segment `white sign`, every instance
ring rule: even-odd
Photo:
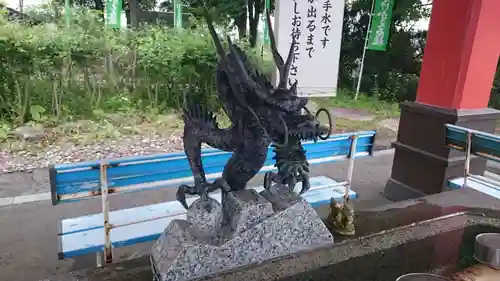
[[[297,39],[293,55],[288,84],[290,86],[297,80],[299,95],[312,96],[336,96],[337,86],[344,10],[345,0],[276,0],[275,23],[275,34],[279,52],[285,61],[293,38]]]

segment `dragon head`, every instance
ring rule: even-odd
[[[208,26],[211,34],[224,71],[228,74],[229,85],[233,90],[234,97],[241,107],[246,108],[264,130],[265,134],[273,141],[276,146],[286,146],[290,136],[297,137],[302,140],[309,140],[326,139],[331,134],[333,125],[329,112],[325,109],[319,109],[314,117],[307,108],[308,99],[297,95],[297,82],[287,88],[289,74],[296,42],[292,41],[286,61],[280,56],[277,50],[269,12],[267,12],[267,21],[269,28],[270,43],[273,58],[279,72],[279,82],[275,88],[263,74],[252,67],[247,57],[239,47],[232,43],[228,35],[227,39],[229,47],[228,54],[224,51],[220,39],[215,31],[211,20],[207,17]],[[330,126],[322,126],[318,120],[318,116],[322,112],[326,113]]]

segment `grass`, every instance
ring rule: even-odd
[[[359,121],[342,118],[336,118],[336,130],[339,132],[365,130],[374,130],[379,122],[385,119],[394,118],[398,118],[400,113],[399,108],[399,104],[395,102],[391,103],[379,100],[375,97],[369,96],[365,94],[360,94],[357,100],[354,99],[354,95],[352,92],[344,91],[339,91],[336,97],[326,98],[320,98],[310,99],[313,101],[320,107],[334,108],[346,108],[358,110],[361,112],[369,113],[374,115],[374,119],[369,121]],[[324,121],[324,117],[319,120]]]

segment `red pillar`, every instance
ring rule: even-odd
[[[500,52],[500,0],[434,0],[431,18],[420,77],[416,102],[401,104],[401,115],[397,141],[394,143],[395,153],[392,174],[384,193],[389,199],[398,200],[441,192],[446,187],[447,180],[463,175],[463,155],[445,148],[444,124],[449,123],[494,133],[496,119],[500,116],[499,111],[487,107]],[[485,160],[475,159],[470,169],[477,174],[485,171]]]
[[[417,97],[417,102],[446,108],[465,109],[477,109],[487,107],[500,51],[500,0],[438,0],[434,2],[426,46],[423,61]]]

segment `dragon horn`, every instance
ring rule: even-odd
[[[206,18],[209,30],[213,39],[216,49],[220,59],[222,60],[222,64],[228,73],[232,71],[234,67],[230,62],[230,60],[226,54],[223,47],[219,37],[217,34],[213,25],[213,22],[208,12],[206,14]],[[234,91],[237,100],[243,107],[248,107],[248,104],[245,102],[244,97],[242,97],[239,91]],[[231,89],[238,89],[238,81],[231,76],[233,75],[227,75]],[[229,42],[230,47],[232,42]]]
[[[241,74],[244,82],[246,86],[263,100],[269,103],[269,97],[255,81],[253,81],[246,70],[239,53],[234,46],[229,36],[227,36],[227,40],[229,45],[230,58],[232,59],[227,63],[231,63],[233,69],[236,73],[236,75]],[[246,100],[241,97],[241,93],[238,91],[234,91],[238,99],[243,99],[247,109],[250,113],[255,119],[263,131],[264,135],[269,139],[271,139],[267,130],[261,123],[258,116],[254,110],[246,103]],[[275,143],[276,146],[282,147],[288,145],[288,128],[286,123],[281,115],[278,115],[281,117],[285,132],[285,138],[282,143]]]
[[[236,52],[229,36],[227,37],[230,51],[232,55],[232,60],[226,55],[219,37],[218,36],[213,25],[211,18],[207,12],[206,16],[208,27],[220,58],[222,61],[222,67],[227,71],[227,75],[230,88],[232,89],[238,103],[249,111],[252,116],[254,117],[258,124],[262,129],[267,138],[270,138],[266,129],[261,123],[258,116],[252,108],[248,104],[242,94],[239,83],[230,73],[233,71],[239,72],[233,68],[235,59],[240,72],[244,75],[246,82],[249,82],[251,87],[253,87],[256,93],[266,101],[268,97],[263,92],[262,94],[260,87],[252,80],[250,78],[244,67],[239,54]],[[181,191],[177,196],[178,201],[187,209],[187,205],[185,201],[185,195]],[[289,138],[286,138],[285,146],[287,143]]]
[[[211,18],[207,12],[206,17],[206,18],[209,30],[212,37],[218,54],[221,59],[225,59],[226,57],[226,55],[223,47],[219,37],[217,34],[213,25],[213,22]]]
[[[248,74],[243,64],[242,58],[241,58],[239,53],[234,46],[234,45],[229,35],[227,35],[227,39],[229,47],[229,51],[233,59],[232,62],[234,62],[235,66],[237,67],[237,71],[241,73],[244,76],[245,80],[251,81],[251,79]]]
[[[290,47],[286,62],[283,66],[280,75],[280,80],[279,87],[285,88],[286,86],[290,70],[291,64],[293,59],[296,42],[295,38],[293,38]]]
[[[292,94],[297,95],[297,83],[298,85],[297,79],[292,85],[290,88],[291,93],[294,93]]]
[[[277,66],[280,76],[278,87],[281,88],[285,88],[287,81],[291,64],[293,58],[293,54],[296,43],[295,37],[293,38],[292,43],[289,50],[288,57],[285,63],[282,58],[277,49],[274,33],[272,26],[271,18],[269,10],[266,13],[266,18],[267,22],[270,41],[271,50],[275,63]]]
[[[187,108],[189,104],[188,97],[188,93],[190,92],[190,88],[186,88],[184,91],[183,96],[183,108]]]
[[[267,10],[266,13],[266,18],[270,40],[271,49],[274,60],[278,67],[279,69],[284,63],[284,62],[277,50],[274,34],[274,30],[273,32],[271,18],[269,10]]]
[[[236,49],[229,36],[227,36],[227,40],[229,45],[229,50],[233,60],[231,61],[237,73],[241,74],[241,76],[244,80],[243,82],[264,101],[268,101],[269,99],[268,95],[262,91],[258,84],[250,77],[243,63],[240,53]]]

